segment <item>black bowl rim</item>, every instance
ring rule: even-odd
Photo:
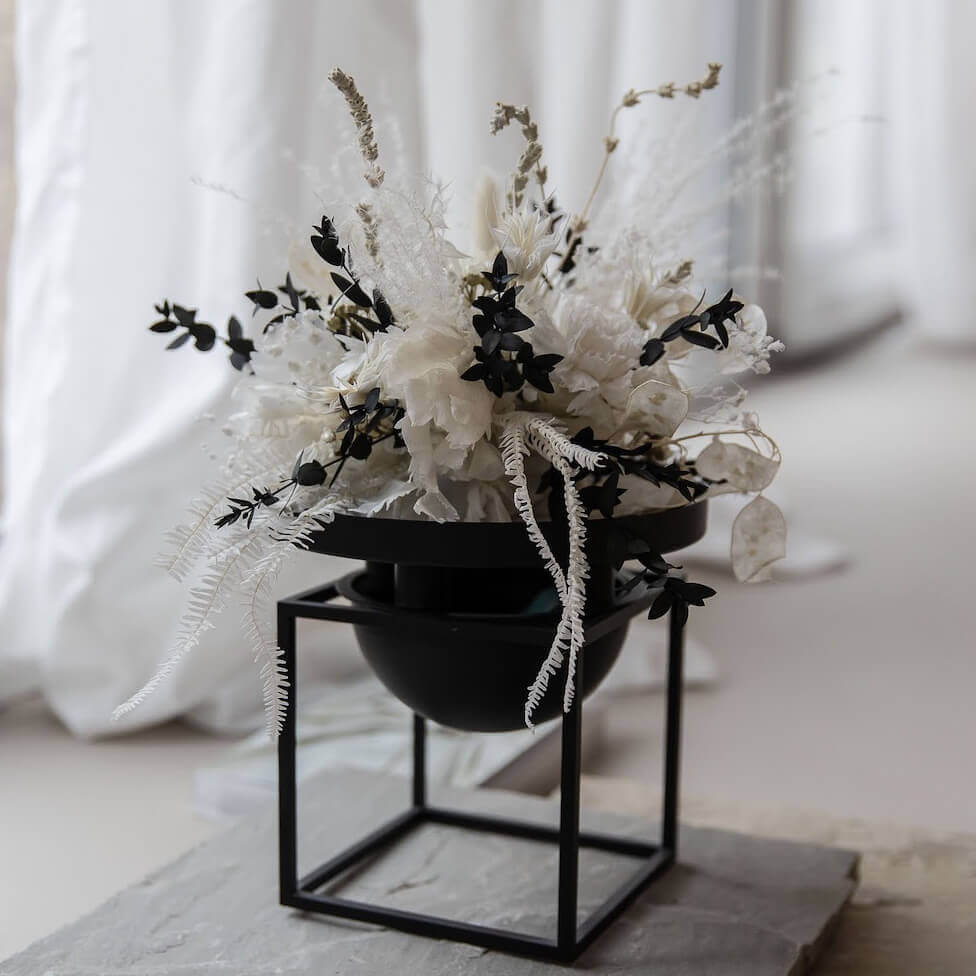
[[[497,568],[539,566],[540,557],[522,522],[447,522],[337,514],[332,522],[312,534],[307,547],[312,552],[360,560],[424,566]],[[591,560],[606,561],[611,531],[615,526],[635,532],[648,541],[661,553],[673,552],[695,543],[704,536],[707,519],[707,500],[674,508],[610,519],[589,519],[587,529],[587,551]],[[541,522],[543,533],[557,552],[565,549],[564,529],[551,522]]]
[[[475,624],[482,623],[522,623],[527,627],[538,627],[540,631],[551,631],[559,620],[558,612],[550,611],[531,613],[496,613],[490,614],[468,611],[454,611],[436,610],[437,619]],[[430,615],[430,611],[396,608],[393,602],[379,599],[362,592],[356,585],[368,575],[364,572],[348,574],[336,581],[336,589],[341,596],[353,603],[359,603],[382,612]],[[597,617],[603,617],[643,598],[643,592],[637,587],[624,594],[615,593],[613,605],[598,612]]]

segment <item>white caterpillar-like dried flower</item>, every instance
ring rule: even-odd
[[[363,229],[365,247],[367,252],[373,260],[378,260],[378,242],[377,238],[379,221],[375,215],[371,206],[367,203],[361,202],[355,208]]]
[[[360,152],[367,166],[364,177],[369,185],[377,189],[382,183],[385,176],[384,170],[377,165],[378,151],[373,128],[373,120],[366,101],[360,93],[353,78],[337,67],[331,70],[328,77],[344,97],[358,132]]]

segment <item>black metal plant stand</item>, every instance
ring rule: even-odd
[[[296,619],[306,618],[403,629],[430,627],[435,637],[438,615],[393,609],[383,614],[370,607],[336,604],[339,588],[349,577],[278,602],[278,635],[287,681],[287,713],[278,744],[279,780],[280,903],[302,910],[377,924],[428,937],[458,941],[492,949],[566,963],[574,961],[652,881],[674,863],[677,854],[679,770],[683,661],[683,625],[673,612],[670,617],[663,805],[660,844],[580,830],[580,777],[582,694],[576,696],[571,710],[563,715],[561,737],[561,798],[559,828],[444,808],[428,803],[425,766],[426,719],[413,713],[413,773],[410,805],[401,814],[301,878],[297,874],[296,750]],[[559,849],[556,939],[551,939],[362,902],[319,892],[322,887],[366,857],[391,844],[422,823],[434,823],[557,844]],[[578,863],[580,846],[633,857],[640,862],[636,871],[587,919],[578,924]],[[592,642],[647,606],[650,601],[644,598],[626,603],[587,621],[586,640]],[[503,642],[518,626],[501,624],[492,636]],[[582,687],[582,659],[576,683]]]

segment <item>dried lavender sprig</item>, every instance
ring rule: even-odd
[[[355,208],[363,229],[365,248],[370,257],[379,263],[378,230],[380,221],[375,215],[370,204],[361,201]]]
[[[358,132],[360,152],[368,167],[363,177],[371,187],[378,188],[382,183],[385,176],[384,170],[377,165],[378,151],[373,128],[373,120],[366,101],[360,93],[353,78],[337,67],[331,70],[328,77],[344,97]]]
[[[513,207],[519,207],[528,184],[529,174],[534,168],[537,181],[544,198],[547,175],[547,167],[540,165],[543,150],[538,138],[538,127],[531,117],[528,106],[517,106],[499,102],[496,106],[490,128],[491,134],[496,134],[515,121],[519,123],[526,145],[519,159],[513,179],[513,186],[510,198]]]

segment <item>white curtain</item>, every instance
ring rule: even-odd
[[[723,2],[438,2],[285,0],[22,0],[18,10],[17,213],[11,272],[4,387],[4,510],[0,573],[0,700],[39,688],[59,717],[78,735],[108,734],[185,713],[213,727],[237,727],[255,713],[259,686],[236,630],[233,606],[199,651],[141,708],[116,727],[108,721],[112,708],[144,682],[165,655],[179,623],[182,591],[152,565],[164,531],[175,522],[211,469],[207,447],[220,440],[219,428],[199,418],[223,410],[233,374],[217,353],[166,353],[147,329],[154,301],[167,297],[201,308],[201,317],[222,328],[229,312],[246,312],[241,293],[260,275],[264,285],[279,283],[288,239],[303,235],[324,209],[311,186],[328,182],[330,158],[349,130],[343,107],[325,79],[336,63],[355,75],[381,117],[397,116],[398,132],[381,131],[417,171],[428,169],[452,183],[458,220],[466,221],[471,187],[485,165],[505,173],[518,150],[513,137],[491,138],[486,127],[496,97],[535,105],[560,199],[571,207],[595,172],[609,109],[627,87],[698,77],[705,61],[731,59],[736,6]],[[334,567],[306,554],[280,586],[284,591],[327,576]],[[731,120],[730,86],[705,110],[719,132]],[[223,184],[234,196],[200,188],[195,179]]]
[[[938,345],[976,347],[976,287],[972,270],[976,260],[976,138],[972,124],[976,94],[976,74],[970,46],[976,35],[976,5],[970,0],[902,0],[881,10],[893,22],[891,62],[900,68],[890,75],[892,194],[899,205],[894,216],[901,233],[904,260],[900,269],[907,293],[912,324],[920,333]]]

